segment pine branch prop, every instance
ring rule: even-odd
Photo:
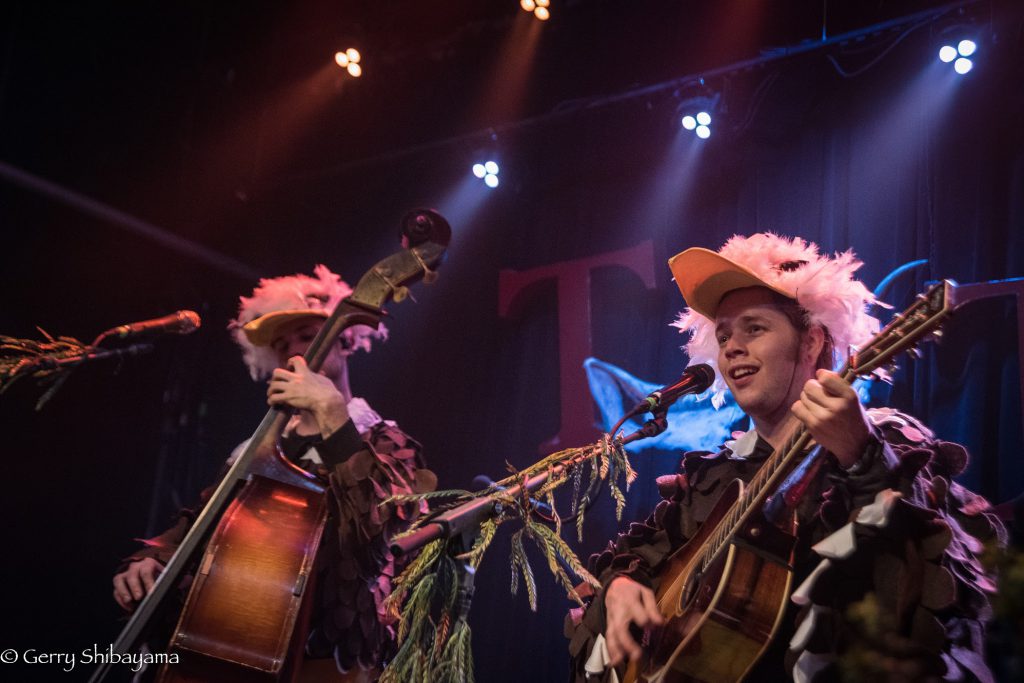
[[[41,341],[11,337],[0,334],[0,394],[4,393],[18,380],[26,376],[34,375],[41,386],[48,388],[36,403],[36,410],[41,409],[63,382],[67,374],[61,374],[61,369],[55,365],[48,368],[38,364],[42,360],[54,361],[82,355],[89,352],[92,348],[72,337],[62,336],[55,338],[41,328],[37,328],[45,339]]]
[[[607,480],[616,508],[616,517],[620,520],[626,497],[620,479],[626,492],[637,476],[629,463],[621,437],[606,435],[593,445],[559,451],[479,492],[452,490],[392,497],[385,504],[451,499],[435,507],[430,515],[419,518],[399,538],[414,532],[437,515],[473,500],[488,498],[495,503],[496,515],[482,524],[468,551],[462,545],[462,538],[431,541],[394,582],[394,590],[384,604],[389,616],[399,620],[398,651],[381,676],[380,683],[455,683],[473,680],[470,627],[466,621],[472,589],[472,575],[479,566],[500,525],[511,519],[519,519],[523,526],[512,535],[510,557],[511,593],[516,596],[522,579],[531,610],[537,611],[536,579],[523,545],[524,535],[532,539],[547,560],[549,570],[574,601],[583,604],[568,571],[599,590],[600,582],[585,569],[582,562],[562,537],[562,520],[556,508],[554,492],[569,483],[571,512],[576,518],[578,535],[581,540],[584,512],[590,504],[589,493],[580,494],[584,468],[589,468],[588,492],[598,480]],[[512,495],[504,490],[545,472],[547,481],[533,494],[551,506],[554,529],[537,520],[537,513],[524,484],[519,496]]]

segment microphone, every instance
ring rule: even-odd
[[[686,368],[678,381],[671,385],[666,386],[651,393],[628,413],[627,418],[646,412],[655,412],[666,409],[683,395],[701,393],[711,386],[715,379],[715,372],[708,364],[698,364]]]
[[[470,485],[473,490],[492,488],[496,491],[505,491],[508,487],[496,485],[494,481],[484,474],[480,474],[475,477]],[[530,506],[539,514],[549,517],[553,515],[553,511],[550,505],[542,501],[537,500],[529,497]]]
[[[148,334],[189,334],[197,330],[201,325],[201,318],[196,312],[189,310],[181,310],[174,313],[158,318],[122,325],[111,329],[101,335],[100,339],[115,336],[121,339],[126,339]]]

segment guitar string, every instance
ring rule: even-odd
[[[698,556],[702,574],[717,559],[721,551],[727,546],[756,507],[761,504],[767,487],[774,482],[780,469],[793,463],[807,447],[799,443],[807,436],[805,427],[801,425],[787,441],[784,448],[773,451],[742,493],[719,523],[704,551]],[[906,311],[896,315],[877,336],[844,364],[839,373],[843,380],[850,384],[857,376],[876,369],[881,361],[895,354],[924,334],[943,317],[944,309],[930,316],[926,315],[918,322],[914,320],[922,306],[933,305],[932,296],[939,284],[917,299]],[[883,351],[876,350],[886,344],[892,345]],[[902,327],[909,323],[911,328],[908,333]]]

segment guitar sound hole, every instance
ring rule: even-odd
[[[701,581],[702,575],[698,572],[693,572],[688,578],[683,588],[680,603],[683,608],[687,608],[692,607],[699,593],[701,586]]]

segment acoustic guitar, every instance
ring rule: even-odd
[[[793,549],[796,541],[795,500],[772,500],[773,496],[789,498],[794,489],[783,493],[779,488],[797,468],[813,468],[813,439],[794,417],[784,446],[774,451],[747,485],[736,479],[726,488],[696,535],[665,561],[659,571],[660,583],[655,597],[666,624],[647,633],[641,659],[630,663],[623,681],[627,683],[676,683],[704,681],[717,683],[742,680],[765,651],[779,627],[791,592]],[[940,335],[939,327],[955,308],[956,282],[946,280],[933,286],[852,356],[839,373],[846,383],[892,364],[894,357],[905,349],[914,351],[924,337]],[[766,515],[766,503],[771,505],[771,514]]]

